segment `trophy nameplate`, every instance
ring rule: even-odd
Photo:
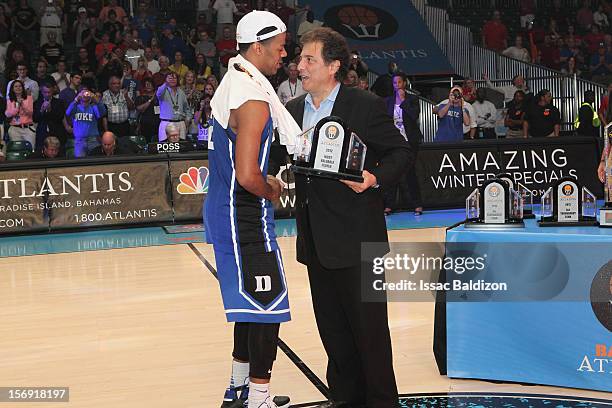
[[[301,133],[296,139],[296,149],[294,155],[294,164],[290,167],[293,172],[310,176],[363,182],[363,169],[367,151],[367,147],[356,134],[351,131],[340,117],[330,116],[320,120],[315,126]]]

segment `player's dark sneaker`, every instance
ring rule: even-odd
[[[225,394],[221,408],[244,408],[248,406],[248,398],[249,388],[247,383],[245,385],[237,387],[230,387],[226,389]]]

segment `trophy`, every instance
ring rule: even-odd
[[[363,182],[362,174],[366,155],[367,147],[356,134],[351,131],[341,118],[334,116],[330,116],[320,120],[316,125],[297,136],[296,141],[296,149],[294,153],[294,163],[291,167],[292,171],[299,174],[328,178],[349,180],[359,182]]]
[[[605,173],[604,184],[604,188],[605,202],[604,207],[600,209],[599,223],[600,227],[612,227],[612,157],[611,153],[612,145],[612,122],[604,128],[604,146],[602,158],[604,162]]]
[[[596,196],[585,187],[581,188],[576,179],[569,177],[563,177],[554,186],[549,188],[542,196],[541,200],[542,208],[542,216],[539,225],[543,227],[552,226],[593,226],[597,225],[596,214]]]
[[[523,201],[519,192],[513,189],[507,180],[500,178],[495,178],[486,181],[482,186],[476,189],[470,194],[466,200],[466,221],[463,227],[472,229],[505,228],[520,228],[524,227],[523,218]]]
[[[533,212],[533,195],[530,189],[525,186],[519,182],[515,183],[512,176],[508,173],[501,173],[495,177],[501,179],[509,183],[511,189],[517,191],[522,201],[523,215],[522,219],[531,219],[535,218],[535,214]]]

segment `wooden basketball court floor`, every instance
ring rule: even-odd
[[[204,262],[214,265],[212,246],[196,243],[5,258],[0,259],[0,386],[70,386],[70,403],[0,403],[0,408],[14,406],[133,408],[200,408],[218,407],[230,375],[232,328],[225,320],[216,279]],[[611,394],[581,390],[451,379],[438,374],[432,353],[433,303],[397,303],[389,303],[395,369],[400,393],[469,392],[508,392],[578,396],[610,400]],[[295,237],[279,238],[286,269],[293,320],[281,327],[280,338],[315,376],[324,381],[326,360],[314,320],[305,268],[295,261]],[[272,393],[290,395],[294,404],[325,400],[321,392],[280,349],[273,373]],[[444,228],[390,231],[390,239],[397,242],[438,241],[444,238]]]

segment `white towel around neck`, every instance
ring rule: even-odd
[[[274,128],[278,130],[281,144],[285,145],[289,154],[293,154],[295,149],[295,139],[303,131],[281,102],[269,81],[256,67],[242,56],[239,55],[230,59],[228,65],[228,71],[223,78],[211,101],[212,114],[222,127],[227,129],[231,110],[236,109],[249,100],[258,100],[268,102]]]

